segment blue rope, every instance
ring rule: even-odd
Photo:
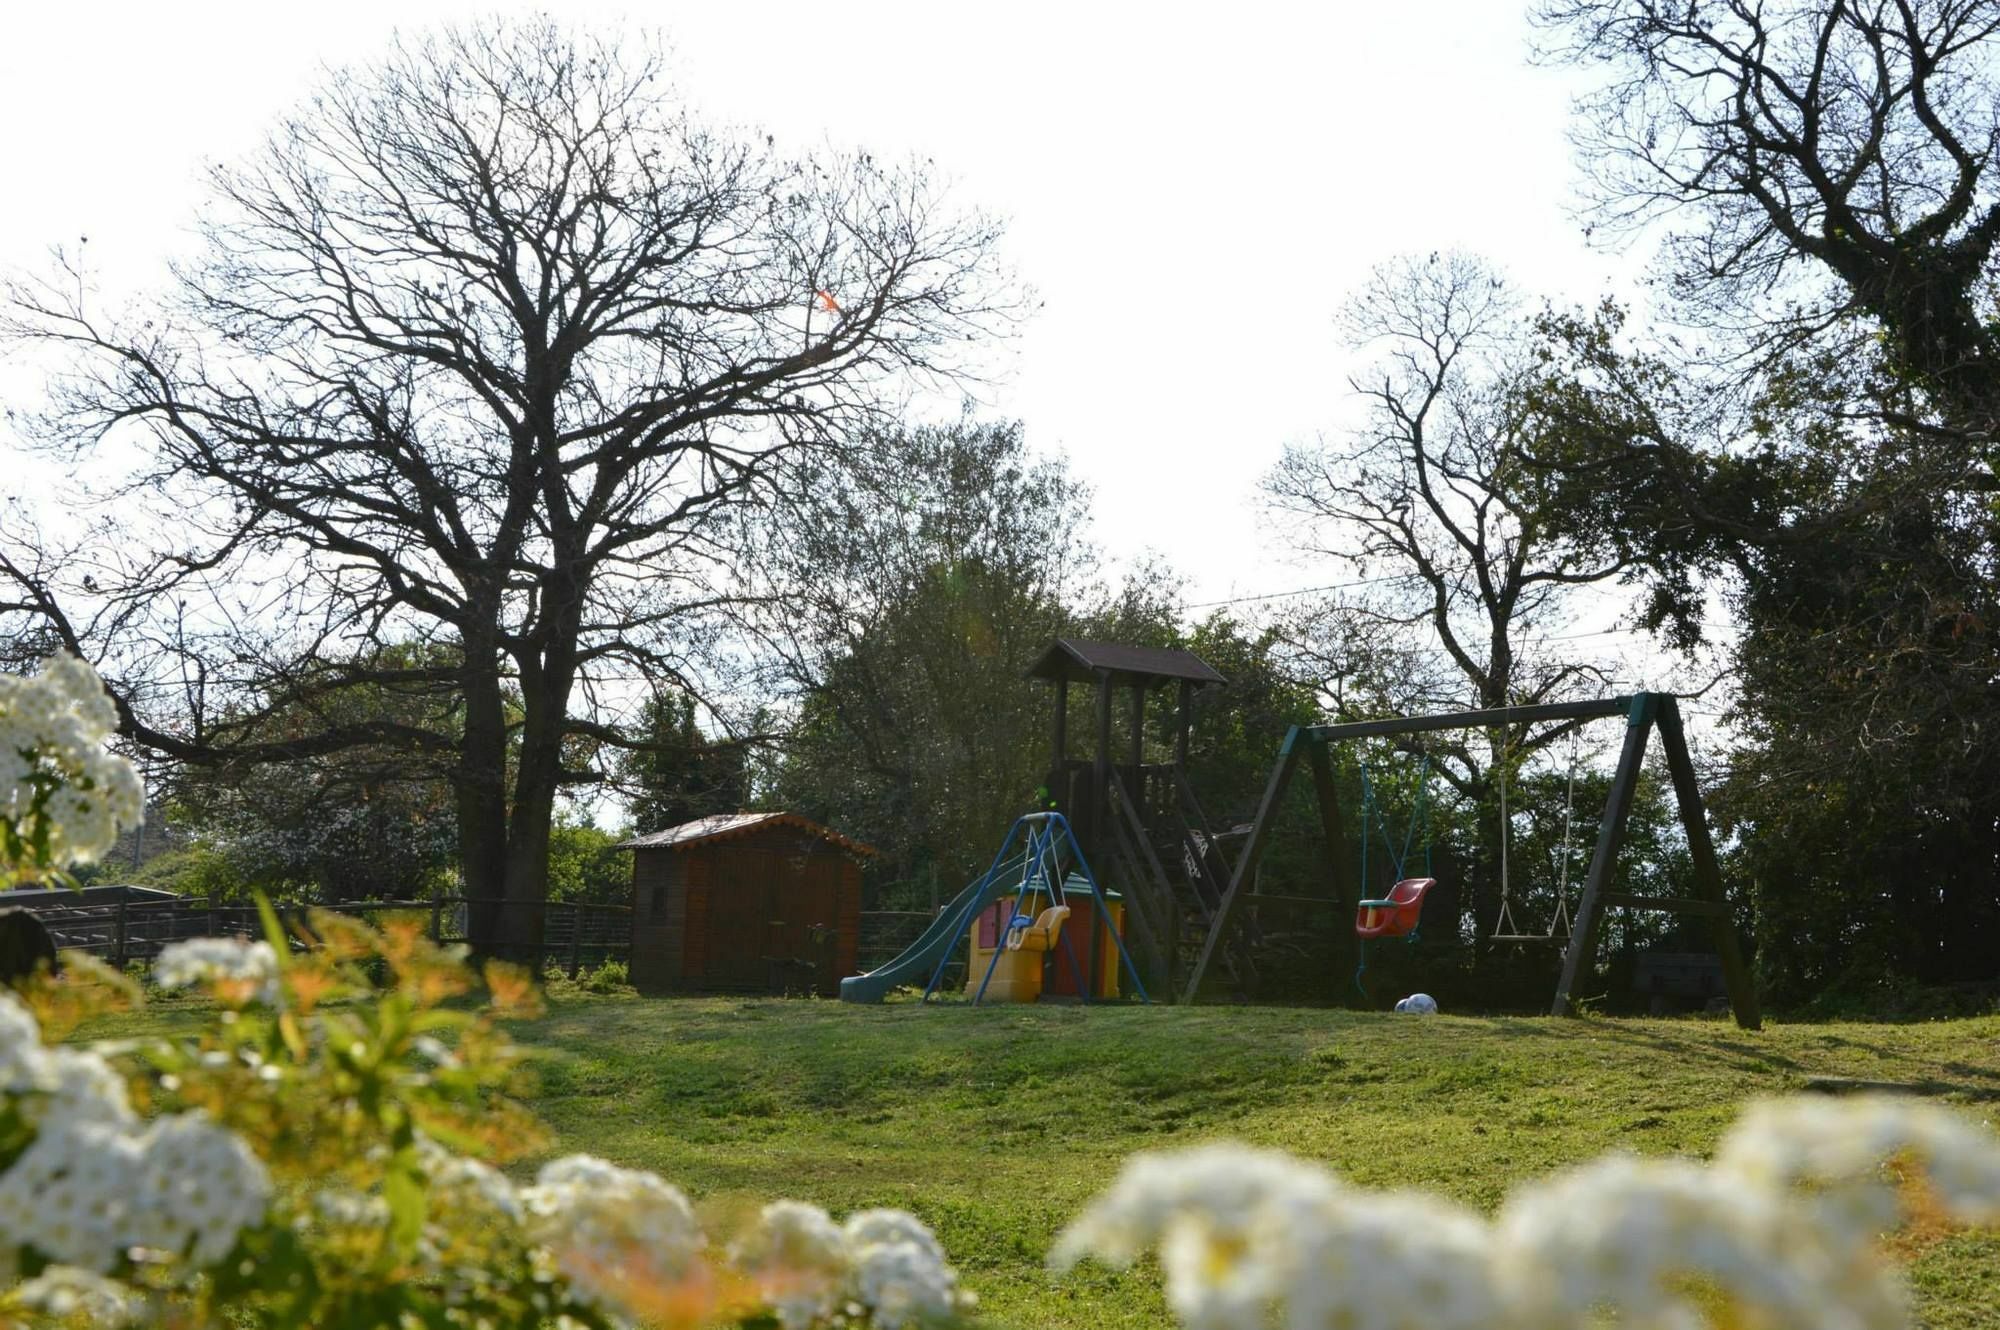
[[[1360,763],[1362,790],[1361,883],[1364,894],[1369,891],[1368,858],[1372,831],[1379,831],[1398,881],[1403,880],[1419,824],[1424,828],[1423,848],[1425,876],[1431,876],[1432,842],[1428,826],[1429,796],[1428,773],[1431,758],[1425,753],[1416,776],[1416,791],[1400,854],[1384,816],[1365,760]],[[1353,981],[1364,1002],[1372,1006],[1373,1000],[1365,985],[1368,962],[1368,938],[1358,938],[1358,962]],[[1402,939],[1406,945],[1419,941],[1419,930],[1414,928]]]
[[[1360,764],[1363,799],[1362,817],[1363,821],[1361,879],[1365,892],[1368,881],[1368,848],[1372,830],[1380,833],[1398,882],[1406,877],[1405,870],[1420,824],[1425,832],[1423,847],[1427,877],[1431,862],[1432,839],[1428,830],[1429,789],[1428,780],[1429,755],[1425,753],[1416,777],[1416,794],[1399,853],[1390,828],[1385,818],[1365,761]]]

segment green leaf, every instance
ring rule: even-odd
[[[274,908],[263,891],[255,890],[253,896],[265,936],[276,954],[276,963],[281,970],[288,967],[291,958],[288,938]]]
[[[390,1239],[397,1251],[403,1253],[413,1250],[421,1234],[427,1213],[427,1196],[424,1179],[416,1150],[413,1146],[407,1146],[395,1152],[383,1181],[383,1196],[391,1214]]]

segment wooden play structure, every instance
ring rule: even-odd
[[[1494,939],[1502,943],[1542,941],[1562,946],[1561,975],[1549,1009],[1554,1016],[1571,1013],[1578,985],[1593,955],[1605,910],[1615,908],[1673,912],[1706,922],[1735,1020],[1746,1029],[1758,1028],[1762,1020],[1729,909],[1675,695],[1649,692],[1613,698],[1290,728],[1249,832],[1209,915],[1206,935],[1181,991],[1182,1001],[1194,1002],[1210,967],[1242,946],[1240,913],[1285,792],[1303,760],[1312,774],[1320,823],[1331,855],[1335,889],[1346,897],[1347,839],[1330,752],[1335,744],[1456,729],[1494,730],[1545,723],[1578,723],[1623,716],[1627,725],[1582,892],[1568,933],[1528,934],[1511,931]],[[1693,867],[1695,895],[1687,898],[1641,897],[1613,889],[1613,879],[1647,748],[1656,731],[1665,754]],[[1388,897],[1362,903],[1358,926],[1389,932],[1389,922],[1405,916],[1413,928],[1423,892],[1407,881]]]
[[[1127,941],[1148,983],[1158,992],[1176,990],[1216,918],[1230,873],[1223,845],[1196,794],[1186,769],[1196,691],[1225,682],[1224,677],[1192,652],[1064,638],[1050,643],[1026,675],[1052,684],[1052,744],[1046,788],[1050,807],[1065,814],[1084,855],[1121,894]],[[1173,743],[1168,761],[1147,763],[1144,745],[1149,703],[1164,693],[1171,698]],[[1068,730],[1071,690],[1081,684],[1093,697],[1094,736],[1089,756],[1071,756]],[[1231,977],[1246,979],[1253,948],[1237,947],[1224,960]],[[1124,710],[1125,752],[1114,752],[1114,717]]]
[[[1053,686],[1052,752],[1037,809],[1010,829],[1003,855],[940,911],[933,924],[895,959],[839,985],[843,1001],[878,1002],[899,986],[924,986],[927,996],[938,991],[958,947],[971,951],[964,984],[975,999],[999,970],[994,958],[1011,949],[1004,994],[1025,993],[1035,980],[1014,984],[1015,974],[1038,964],[1042,986],[1036,994],[1138,998],[1171,992],[1205,938],[1228,876],[1222,838],[1215,834],[1185,776],[1194,694],[1224,679],[1191,652],[1064,638],[1050,643],[1026,673]],[[1175,706],[1171,760],[1149,763],[1144,759],[1148,700],[1171,691]],[[1067,713],[1077,684],[1093,690],[1095,746],[1089,757],[1070,757]],[[1114,720],[1121,709],[1127,721],[1124,760],[1113,749]],[[1040,869],[1022,851],[1040,840],[1054,857]],[[1066,903],[1071,914],[1037,934],[1045,910]],[[1072,880],[1087,888],[1088,910],[1080,909]],[[1023,871],[1040,884],[1010,884]],[[1048,951],[1030,950],[1037,938],[1054,944]],[[1011,903],[994,914],[1002,895]],[[994,922],[982,935],[982,916]]]
[[[875,850],[801,817],[783,812],[726,814],[704,818],[622,843],[633,852],[634,878],[630,980],[640,991],[717,991],[836,994],[841,979],[856,972],[861,910],[860,861]]]

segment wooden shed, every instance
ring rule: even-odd
[[[641,991],[815,992],[835,996],[840,978],[856,973],[861,904],[860,860],[876,851],[800,816],[779,812],[716,815],[640,837],[620,846],[634,851],[633,929],[629,979]]]

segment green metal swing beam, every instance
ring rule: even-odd
[[[1613,907],[1678,912],[1707,920],[1735,1018],[1742,1029],[1760,1029],[1761,1016],[1724,889],[1675,694],[1645,692],[1612,698],[1292,728],[1287,733],[1254,820],[1186,984],[1182,1000],[1192,1004],[1212,958],[1224,944],[1237,907],[1267,845],[1272,822],[1302,755],[1312,770],[1320,819],[1334,863],[1335,889],[1340,901],[1359,897],[1346,878],[1346,841],[1328,748],[1336,742],[1452,729],[1476,729],[1566,720],[1591,720],[1625,715],[1627,728],[1550,1012],[1557,1016],[1573,1014],[1575,993],[1587,957],[1593,956],[1604,909]],[[1694,898],[1641,897],[1607,890],[1624,837],[1648,743],[1657,728],[1665,754],[1693,864]]]

